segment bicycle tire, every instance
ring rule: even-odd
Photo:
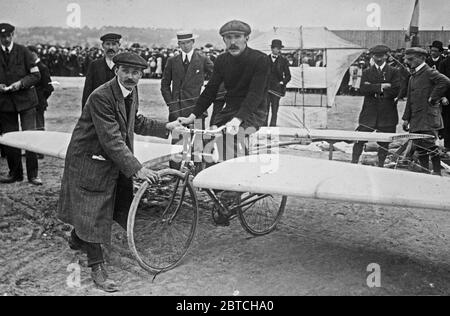
[[[187,254],[195,235],[199,216],[198,203],[195,191],[189,178],[177,170],[167,169],[159,172],[161,179],[160,184],[154,186],[146,182],[141,185],[134,197],[128,217],[127,229],[128,245],[133,255],[141,267],[152,273],[158,273],[170,270],[177,266]],[[149,202],[149,198],[154,198],[155,190],[159,199],[163,198],[163,203],[168,202],[163,193],[169,192],[168,188],[161,187],[161,183],[165,184],[167,182],[172,190],[168,197],[169,203],[166,207]],[[178,212],[172,223],[168,220],[174,213],[179,206]],[[184,191],[185,195],[180,194]]]
[[[243,228],[249,233],[255,236],[261,236],[266,235],[274,231],[277,225],[281,219],[286,207],[287,197],[278,195],[268,195],[247,193],[240,196],[239,204],[245,203],[245,198],[250,199],[246,202],[251,204],[248,206],[242,206],[237,208],[237,212],[239,220]],[[257,199],[254,203],[250,203],[251,201],[250,197],[245,195],[253,195]]]

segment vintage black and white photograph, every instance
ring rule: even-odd
[[[270,298],[292,296],[450,296],[450,3],[446,0],[227,0],[40,0],[0,1],[0,296],[129,296],[180,297],[167,310],[206,313],[217,311],[280,311],[281,303]]]

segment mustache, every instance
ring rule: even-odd
[[[115,53],[115,50],[111,49],[108,49],[106,53]]]
[[[124,83],[127,84],[135,84],[138,82],[131,79],[127,79],[129,80],[125,80]]]
[[[238,46],[233,44],[233,46],[232,44],[229,48],[229,50],[239,49],[239,47]]]

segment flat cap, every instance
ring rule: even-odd
[[[125,52],[117,55],[113,58],[113,62],[117,65],[127,66],[144,69],[148,68],[148,65],[146,61],[142,57],[137,54],[130,52]]]
[[[418,54],[427,56],[428,54],[427,50],[424,49],[419,47],[414,47],[406,49],[405,54],[407,55],[414,54]]]
[[[221,36],[228,35],[226,34],[236,33],[243,34],[247,37],[251,32],[251,27],[246,23],[241,21],[235,20],[231,20],[233,21],[228,22],[221,27],[219,32]]]
[[[10,24],[6,23],[0,23],[0,35],[10,35],[13,31],[14,33],[15,27]]]
[[[99,39],[103,42],[108,41],[112,41],[119,42],[122,37],[120,34],[113,33],[109,33],[104,35]]]
[[[376,46],[375,46],[370,49],[370,53],[375,55],[382,54],[386,54],[390,52],[391,51],[389,47],[385,45],[378,45]]]

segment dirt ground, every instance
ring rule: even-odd
[[[277,230],[268,236],[255,238],[247,234],[241,227],[238,221],[232,222],[230,227],[217,227],[213,224],[208,207],[202,209],[198,232],[191,250],[180,266],[155,278],[139,267],[129,252],[124,231],[114,225],[112,246],[107,254],[111,275],[121,283],[121,292],[114,295],[255,295],[450,295],[450,218],[448,214],[436,211],[362,205],[290,198],[283,218]],[[81,287],[70,288],[66,282],[71,274],[67,266],[84,258],[68,248],[66,240],[70,227],[56,220],[55,213],[64,161],[47,157],[40,161],[40,174],[46,185],[34,188],[26,182],[0,186],[0,295],[105,295],[92,285],[87,267],[81,267]],[[47,115],[47,130],[71,132],[80,113],[82,79],[53,78],[61,83],[52,97]],[[329,128],[354,129],[362,101],[360,97],[338,97],[338,106],[330,111]],[[162,102],[157,81],[146,81],[140,86],[141,110],[144,114],[163,119],[168,115]],[[370,288],[366,280],[373,271],[366,268],[374,262],[381,267],[381,288]],[[0,173],[4,176],[7,172],[6,159],[0,159]],[[312,153],[308,155],[325,159],[328,153]],[[350,160],[347,154],[336,154],[338,160]]]

